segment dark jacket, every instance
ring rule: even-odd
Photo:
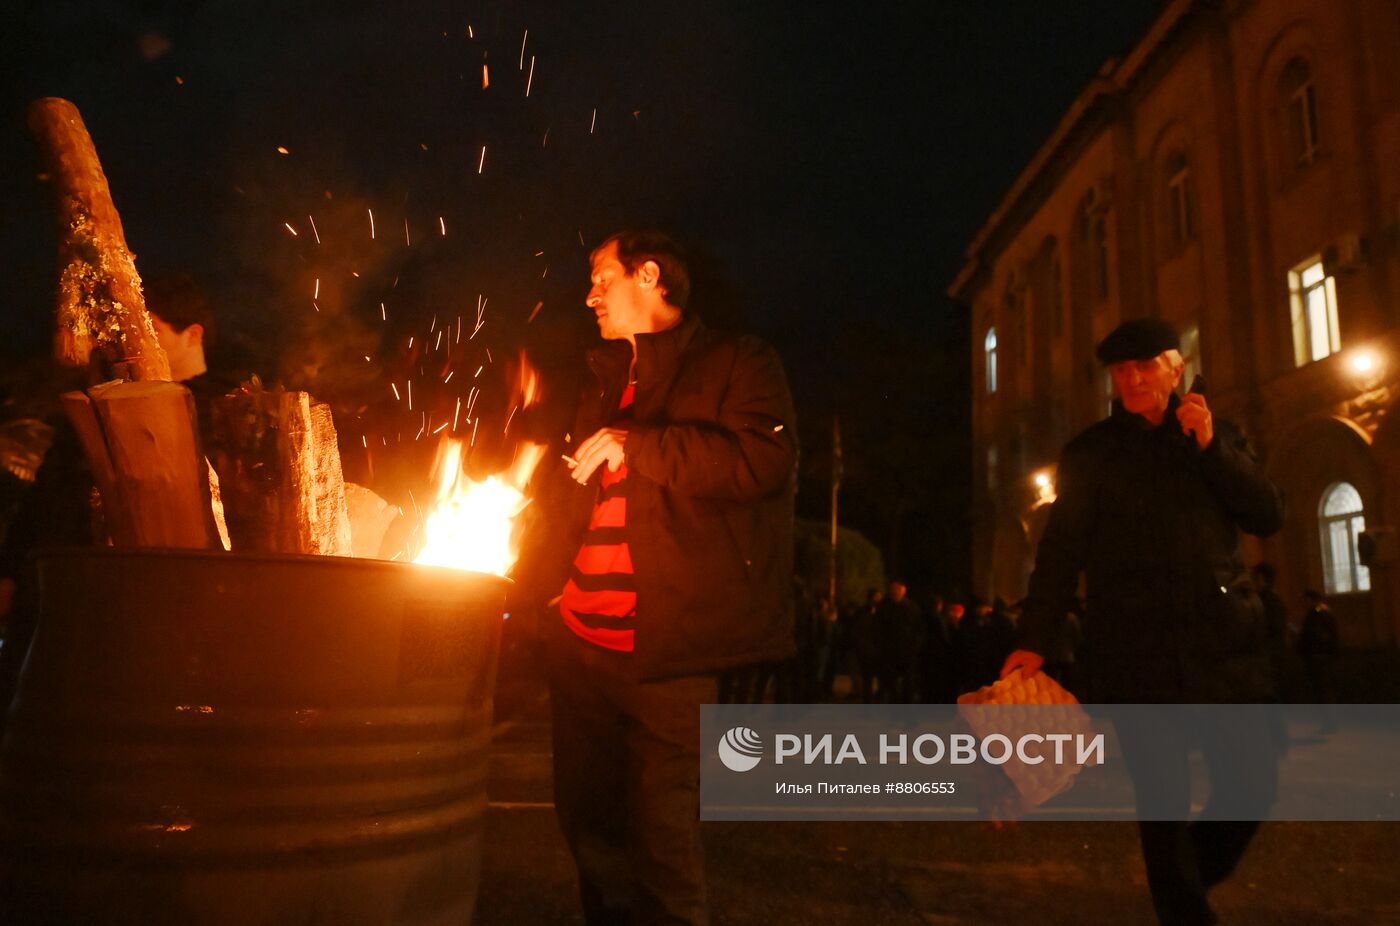
[[[1272,698],[1264,611],[1241,560],[1239,531],[1264,537],[1280,529],[1283,515],[1281,496],[1263,474],[1245,438],[1231,422],[1214,417],[1215,439],[1203,452],[1180,427],[1173,395],[1162,426],[1154,427],[1116,402],[1111,416],[1084,431],[1064,448],[1057,479],[1058,496],[1040,545],[1019,632],[1021,648],[1050,653],[1058,625],[1073,604],[1080,572],[1086,579],[1086,614],[1083,647],[1092,698],[1105,701],[1254,702]]]
[[[637,610],[634,659],[641,678],[654,678],[711,672],[732,666],[786,658],[794,652],[791,585],[793,570],[793,507],[797,451],[796,420],[782,364],[773,349],[755,338],[718,333],[688,315],[675,329],[637,336],[636,384],[626,447],[628,497],[625,529],[636,576]],[[616,340],[588,354],[591,374],[566,441],[552,447],[536,479],[520,562],[512,577],[537,607],[561,593],[596,499],[596,476],[587,487],[575,484],[559,457],[613,419],[625,384],[631,355],[628,343]],[[549,634],[571,634],[553,609],[544,618]]]

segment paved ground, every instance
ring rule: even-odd
[[[898,924],[1055,926],[1153,923],[1133,824],[1027,823],[997,830],[983,823],[704,823],[714,922],[728,926],[793,923]],[[1310,824],[1266,823],[1237,876],[1214,894],[1223,923],[1292,926],[1400,924],[1400,824]],[[538,683],[524,678],[503,692],[493,764],[487,847],[477,922],[484,925],[579,923],[571,861],[557,829],[550,800],[548,705]]]

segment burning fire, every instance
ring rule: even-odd
[[[505,576],[519,554],[512,538],[514,521],[528,503],[523,491],[546,450],[541,444],[521,443],[508,470],[479,482],[468,478],[462,461],[468,442],[444,436],[433,468],[437,496],[425,523],[426,543],[413,562]],[[521,355],[520,408],[527,407],[539,398],[539,376]]]

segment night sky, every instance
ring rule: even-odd
[[[190,272],[208,288],[224,332],[215,360],[332,398],[341,429],[390,430],[385,384],[414,359],[402,345],[435,316],[475,315],[479,297],[488,299],[483,341],[505,355],[524,343],[547,368],[589,337],[592,319],[582,306],[588,248],[617,226],[645,224],[668,228],[695,249],[695,309],[714,323],[751,328],[773,341],[788,363],[804,432],[801,514],[825,517],[831,413],[840,410],[846,454],[845,518],[872,538],[917,587],[953,588],[965,582],[969,375],[964,321],[943,295],[972,235],[1099,65],[1131,47],[1161,5],[1153,0],[1077,0],[1059,3],[494,3],[45,0],[8,4],[3,31],[11,40],[0,149],[5,295],[0,308],[0,354],[9,366],[44,353],[52,323],[53,233],[23,115],[29,99],[52,94],[75,101],[93,135],[142,276]],[[308,240],[313,216],[322,244]]]

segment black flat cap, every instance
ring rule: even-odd
[[[1138,318],[1123,323],[1103,339],[1096,348],[1096,354],[1100,362],[1105,366],[1122,361],[1151,359],[1168,350],[1180,350],[1179,336],[1171,324],[1161,318]]]

